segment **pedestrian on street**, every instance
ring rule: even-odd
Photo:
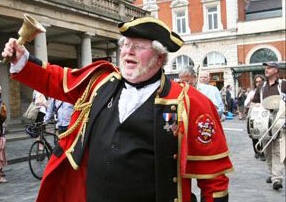
[[[226,95],[227,111],[233,113],[234,113],[234,94],[232,90],[232,86],[231,85],[227,85],[226,88]]]
[[[239,120],[245,120],[245,111],[244,102],[247,96],[246,93],[246,89],[244,88],[240,88],[237,95],[237,104],[238,112]]]
[[[260,88],[256,90],[254,97],[252,101],[254,103],[262,103],[263,99],[264,99],[270,96],[276,95],[280,95],[282,100],[282,93],[285,94],[286,92],[286,81],[279,79],[279,67],[278,63],[274,62],[269,62],[267,63],[262,63],[265,67],[265,74],[266,80]],[[273,189],[275,190],[279,190],[282,188],[283,174],[284,167],[280,160],[280,140],[281,136],[285,134],[285,129],[281,129],[280,133],[269,145],[265,150],[266,163],[269,171],[269,176],[266,181],[268,183],[272,183]],[[275,117],[276,110],[270,110],[270,113],[272,113],[272,116]],[[262,145],[266,145],[268,141],[267,139],[262,140]]]
[[[195,71],[193,66],[187,66],[183,68],[180,71],[179,76],[180,82],[185,82],[192,86],[196,88],[197,80],[197,75]]]
[[[2,101],[2,88],[0,85],[0,112],[1,110],[0,117],[0,183],[4,183],[8,182],[5,177],[4,168],[7,164],[6,154],[5,147],[6,143],[5,132],[5,122],[7,115],[6,107]],[[2,111],[5,110],[5,112]]]
[[[250,90],[244,102],[244,105],[246,109],[247,113],[248,120],[249,120],[249,117],[252,107],[254,107],[252,104],[251,106],[252,100],[257,89],[257,88],[261,88],[265,80],[265,77],[261,74],[257,74],[254,78],[254,89]],[[249,136],[251,138],[254,152],[254,156],[257,160],[258,158],[262,161],[264,161],[266,160],[264,152],[258,152],[258,150],[261,151],[263,145],[259,144],[256,150],[256,146],[259,140],[256,138],[254,138],[250,133]],[[246,123],[249,124],[248,122]]]
[[[48,101],[44,94],[41,93],[36,90],[34,90],[33,93],[33,102],[35,102],[35,105],[39,108],[39,112],[38,113],[35,121],[36,123],[41,122],[43,122],[44,116],[45,116],[48,105]]]
[[[222,99],[221,94],[218,88],[217,87],[210,84],[210,75],[208,71],[203,71],[205,72],[201,72],[199,76],[199,81],[197,87],[197,89],[211,100],[214,104],[215,105],[220,118],[221,118],[224,111],[224,104]]]
[[[183,202],[195,200],[191,192],[191,179],[196,178],[204,201],[224,202],[228,201],[228,191],[229,180],[225,173],[232,171],[232,165],[228,155],[228,149],[224,133],[214,105],[203,95],[187,84],[181,85],[168,78],[164,73],[163,66],[167,63],[168,52],[176,52],[185,43],[178,35],[170,30],[164,22],[152,17],[135,18],[128,22],[123,22],[118,25],[119,31],[123,36],[119,39],[120,53],[120,68],[106,61],[98,61],[80,69],[76,70],[46,63],[32,56],[24,47],[19,45],[16,39],[10,39],[2,53],[2,57],[11,57],[16,54],[11,63],[12,78],[17,80],[37,90],[50,97],[75,104],[69,128],[66,132],[59,136],[60,140],[46,168],[37,199],[38,202],[57,201],[75,202],[79,201],[98,202],[157,202],[176,201]]]
[[[59,100],[53,99],[55,98],[50,98],[48,102],[48,106],[45,117],[44,118],[44,123],[48,123],[52,118],[55,121],[56,127],[58,134],[58,135],[66,131],[70,122],[72,111],[73,113],[73,105],[69,103]]]

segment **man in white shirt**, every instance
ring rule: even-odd
[[[224,105],[222,99],[221,94],[217,87],[209,84],[210,77],[208,72],[201,72],[199,76],[199,81],[197,87],[198,90],[205,95],[213,102],[217,109],[219,116],[221,117],[224,111]]]

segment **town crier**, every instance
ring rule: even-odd
[[[228,193],[229,179],[225,174],[233,170],[225,137],[216,108],[211,101],[187,83],[177,83],[165,76],[163,68],[167,61],[169,52],[175,52],[183,46],[184,42],[181,37],[169,29],[165,23],[153,17],[144,17],[121,23],[117,26],[122,36],[119,40],[120,54],[120,63],[118,67],[106,61],[99,61],[78,69],[65,68],[42,61],[31,55],[24,47],[19,45],[16,39],[11,39],[6,43],[2,56],[11,58],[11,77],[33,88],[50,97],[74,104],[74,110],[68,130],[62,134],[45,171],[37,198],[37,202],[167,202],[171,201],[184,202],[197,201],[192,191],[191,179],[196,179],[201,192],[202,202],[228,202]]]

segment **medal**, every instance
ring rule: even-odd
[[[169,121],[170,121],[172,117],[172,113],[163,113],[163,118],[165,122],[165,126],[163,128],[169,132],[170,131],[170,127],[171,127],[169,123]]]
[[[168,132],[170,132],[170,130],[175,131],[177,128],[177,123],[176,125],[177,117],[178,117],[176,113],[163,113],[163,118],[165,122],[165,124],[163,128]],[[169,122],[172,120],[172,123]]]

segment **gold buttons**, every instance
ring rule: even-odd
[[[177,183],[177,177],[173,177],[173,182],[176,183]]]
[[[177,153],[176,155],[175,153],[173,156],[173,160],[174,158],[176,160],[178,157]]]
[[[175,197],[174,202],[178,202],[178,199],[176,198]]]
[[[112,82],[116,79],[113,77],[109,80]]]
[[[174,105],[172,105],[171,108],[172,111],[174,111],[178,108]]]

